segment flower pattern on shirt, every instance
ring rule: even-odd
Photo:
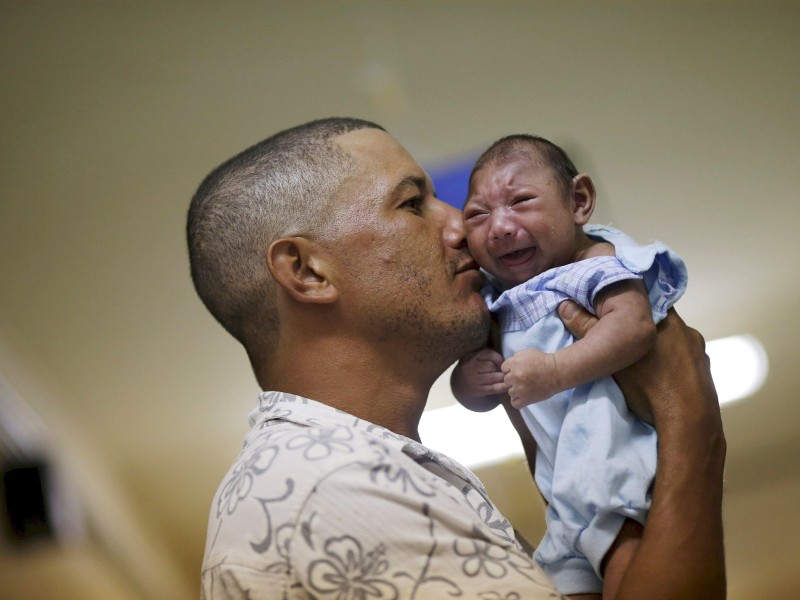
[[[507,572],[505,564],[508,558],[508,552],[497,546],[480,539],[469,539],[467,540],[457,540],[454,544],[454,550],[457,555],[465,558],[462,567],[464,574],[470,577],[475,577],[484,574],[494,579],[502,578]]]
[[[242,461],[236,466],[222,490],[218,500],[217,515],[221,514],[224,509],[227,514],[232,514],[236,509],[239,503],[246,498],[252,489],[254,478],[263,473],[270,467],[278,452],[276,448],[266,447],[254,452],[246,459]]]
[[[314,591],[327,597],[334,597],[338,600],[366,600],[370,599],[393,600],[398,597],[398,590],[393,584],[382,576],[386,573],[389,565],[385,558],[386,547],[382,544],[365,553],[360,542],[350,535],[328,540],[323,547],[327,558],[317,560],[311,563],[309,581]]]
[[[280,560],[266,566],[266,572],[279,573],[286,573],[290,570],[289,555],[290,545],[295,532],[295,525],[292,523],[285,523],[279,527],[275,533],[275,550]]]
[[[429,484],[423,479],[413,474],[390,456],[390,448],[381,442],[372,441],[369,446],[375,450],[374,460],[370,462],[370,477],[373,482],[379,482],[382,478],[391,484],[398,484],[404,492],[412,489],[424,496],[433,496],[435,493]]]
[[[273,521],[270,510],[269,504],[283,501],[291,495],[294,489],[294,483],[292,479],[288,479],[284,482],[285,486],[285,491],[280,495],[269,498],[260,497],[255,498],[263,510],[265,526],[264,529],[265,533],[263,539],[259,542],[255,543],[251,542],[250,546],[256,552],[260,554],[267,552],[272,547],[273,531]],[[276,549],[280,553],[281,549]]]
[[[352,432],[342,427],[330,428],[311,429],[306,433],[295,437],[287,443],[286,447],[291,450],[302,449],[306,459],[311,461],[324,459],[334,453],[351,453],[352,449],[349,443],[353,438]]]
[[[510,524],[497,510],[484,494],[473,486],[469,485],[462,489],[463,494],[474,508],[476,512],[481,518],[486,526],[493,530],[496,533],[510,542],[516,544],[516,539],[510,533],[513,529]]]
[[[242,451],[219,487],[209,521],[209,533],[202,574],[204,600],[324,600],[418,600],[457,597],[478,600],[511,600],[553,597],[555,591],[532,560],[517,545],[510,525],[488,499],[480,481],[465,467],[415,441],[312,400],[278,392],[261,393]]]

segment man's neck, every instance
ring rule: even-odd
[[[419,370],[385,358],[398,354],[377,353],[374,348],[357,344],[351,338],[346,344],[332,339],[311,341],[305,340],[301,348],[292,348],[290,343],[279,351],[272,367],[259,369],[257,375],[262,388],[292,393],[318,401],[410,438],[418,440],[418,424],[434,377],[409,376]]]

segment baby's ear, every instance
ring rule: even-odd
[[[303,237],[289,237],[276,240],[267,249],[267,265],[274,279],[295,301],[309,303],[328,303],[337,301],[339,292],[332,280],[326,254],[317,244]]]
[[[584,173],[580,173],[573,178],[571,191],[573,203],[573,214],[576,225],[583,225],[588,222],[593,212],[595,206],[596,192],[594,184],[590,176]]]

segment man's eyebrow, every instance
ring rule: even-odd
[[[426,189],[427,185],[426,179],[422,176],[410,175],[401,180],[394,188],[394,193],[396,194],[400,192],[405,188],[410,186],[422,190]]]

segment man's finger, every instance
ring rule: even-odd
[[[505,383],[501,381],[502,382],[495,383],[488,386],[487,387],[486,391],[491,394],[499,394],[507,392],[507,387]]]
[[[480,361],[498,365],[503,361],[503,356],[500,354],[490,349],[484,349],[479,352],[475,357]]]
[[[585,336],[587,332],[591,329],[597,321],[597,318],[573,301],[568,300],[561,303],[558,307],[558,313],[568,331],[574,336],[579,339]]]

